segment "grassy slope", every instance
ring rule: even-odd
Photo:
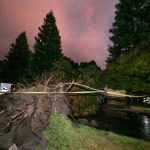
[[[78,129],[73,127],[70,121],[63,117],[62,115],[56,113],[54,114],[53,114],[51,123],[48,127],[45,132],[45,136],[49,142],[49,145],[46,150],[51,150],[55,149],[64,150],[149,150],[150,148],[150,142],[146,142],[139,140],[123,136],[118,135],[111,132],[101,131],[91,127],[83,126],[82,127]]]

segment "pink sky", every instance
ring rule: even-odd
[[[23,0],[0,0],[0,58],[4,58],[4,55],[8,52],[11,43],[15,41],[16,37],[23,31],[27,32],[28,39],[31,49],[33,49],[34,41],[35,43],[34,37],[37,36],[38,31],[38,27],[43,24],[43,20],[47,13],[52,9],[56,18],[57,23],[60,33],[62,41],[62,46],[63,52],[66,56],[70,57],[77,62],[95,60],[98,65],[102,67],[105,63],[106,58],[108,54],[107,48],[110,43],[109,38],[109,29],[111,28],[114,17],[115,5],[119,0]]]

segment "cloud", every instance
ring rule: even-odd
[[[107,48],[109,41],[109,35],[108,31],[112,24],[114,16],[115,5],[117,2],[117,0],[73,0],[75,1],[67,0],[28,0],[24,1],[16,0],[11,1],[7,0],[0,0],[0,14],[1,12],[0,18],[1,22],[0,33],[0,54],[1,58],[8,52],[10,44],[14,41],[21,31],[27,31],[27,35],[29,40],[29,42],[31,49],[34,43],[34,38],[38,32],[38,26],[41,26],[43,22],[43,19],[48,12],[52,9],[56,18],[62,41],[62,46],[64,54],[78,62],[82,61],[86,61],[95,60],[99,66],[103,66],[106,58],[108,54]]]

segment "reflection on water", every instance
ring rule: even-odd
[[[94,120],[97,122],[98,126],[98,128],[103,130],[110,131],[111,131],[118,134],[125,135],[131,137],[138,138],[144,140],[150,141],[150,118],[146,116],[133,115],[129,114],[124,114],[113,112],[103,112],[99,115],[95,117],[88,117],[88,122]]]
[[[150,141],[150,118],[149,118],[146,116],[141,117],[144,119],[142,121],[143,125],[143,130],[142,128],[143,134],[144,134],[148,136]]]

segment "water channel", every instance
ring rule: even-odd
[[[123,113],[119,113],[111,111],[102,111],[104,112],[100,112],[98,115],[94,116],[88,117],[85,119],[89,122],[84,124],[94,126],[96,126],[96,128],[107,131],[115,132],[114,133],[131,137],[141,139],[146,141],[150,141],[150,117],[146,116],[133,114],[131,115]]]

